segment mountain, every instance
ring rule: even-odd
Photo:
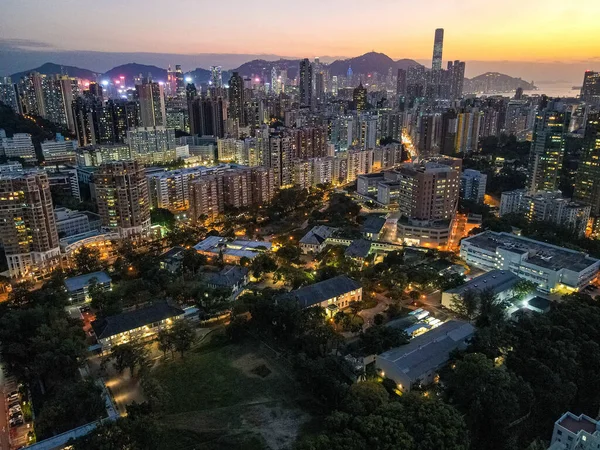
[[[118,66],[111,69],[102,75],[103,78],[112,79],[117,79],[123,75],[128,85],[133,85],[133,79],[141,74],[144,78],[150,75],[154,81],[167,81],[167,70],[156,66],[133,63],[130,63]]]
[[[270,80],[272,67],[274,67],[278,70],[283,70],[287,69],[288,73],[288,78],[292,79],[297,76],[299,67],[300,59],[282,59],[275,61],[269,61],[262,59],[257,59],[250,61],[243,64],[233,71],[239,72],[240,75],[249,77],[256,76],[261,77],[259,78]]]
[[[502,93],[513,92],[519,87],[525,90],[533,90],[538,89],[534,85],[520,78],[511,77],[511,76],[496,72],[487,72],[470,79],[465,78],[464,88],[464,92],[469,93]]]
[[[370,52],[360,56],[343,60],[337,60],[328,65],[331,76],[345,76],[351,67],[353,74],[366,74],[374,72],[381,74],[387,74],[391,67],[393,74],[395,74],[398,68],[408,69],[408,67],[419,66],[420,64],[413,60],[407,59],[402,59],[396,62],[383,53]]]
[[[204,84],[208,83],[211,78],[211,74],[210,70],[205,69],[201,68],[197,68],[193,70],[184,74],[185,78],[191,78],[193,83],[197,85]],[[227,84],[231,76],[231,71],[223,70],[222,75],[223,83]]]
[[[34,69],[16,73],[11,75],[11,79],[15,81],[20,79],[28,74],[28,73],[35,72],[46,75],[63,74],[78,78],[90,80],[96,80],[96,78],[99,74],[90,70],[72,66],[60,65],[48,62]]]

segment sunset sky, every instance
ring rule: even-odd
[[[560,0],[505,0],[501,2],[490,2],[479,0],[380,0],[366,1],[344,0],[265,0],[252,2],[237,0],[172,0],[168,1],[130,0],[77,1],[67,0],[2,0],[2,13],[0,17],[0,41],[28,40],[24,45],[40,50],[44,44],[53,49],[124,52],[213,53],[268,53],[289,56],[354,56],[373,50],[385,53],[394,58],[430,59],[434,29],[439,26],[445,28],[444,60],[452,59],[488,61],[600,61],[600,0],[582,0],[575,2]]]

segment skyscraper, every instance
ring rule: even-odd
[[[166,126],[166,110],[163,86],[159,83],[148,80],[143,80],[142,84],[136,85],[136,89],[140,105],[140,110],[141,126],[145,127]]]
[[[244,88],[243,79],[238,72],[233,72],[232,76],[229,82],[229,99],[228,118],[237,121],[238,125],[243,127],[246,126],[244,103]]]
[[[181,66],[182,65],[176,65],[175,68],[175,74],[174,72],[175,79],[176,93],[179,97],[185,95],[185,85],[183,72]]]
[[[8,173],[0,176],[0,235],[8,264],[9,272],[11,277],[22,277],[50,271],[58,264],[60,254],[59,239],[55,219],[48,175],[43,171]]]
[[[102,221],[102,225],[116,230],[123,236],[128,236],[145,233],[149,229],[150,223],[150,204],[148,186],[143,167],[135,161],[110,161],[102,163],[94,175],[94,181],[96,190],[98,209]]]
[[[440,28],[435,30],[435,34],[433,50],[432,67],[432,71],[441,71],[442,67],[443,42],[444,36],[444,29]]]
[[[600,103],[600,72],[586,71],[584,75],[584,78],[581,90],[581,100],[592,103]]]
[[[211,78],[210,83],[213,88],[219,88],[223,87],[222,74],[222,67],[220,66],[211,66],[210,69],[211,74]]]
[[[366,111],[367,107],[367,89],[362,86],[362,83],[360,83],[359,86],[354,89],[353,93],[353,97],[354,109],[359,113]]]
[[[563,105],[550,103],[546,109],[538,113],[535,121],[533,139],[531,146],[527,187],[532,194],[540,191],[554,191],[558,189],[565,151],[565,135],[568,131],[571,114],[565,111]]]
[[[300,102],[301,106],[305,106],[311,107],[313,98],[313,85],[312,80],[313,76],[312,65],[308,59],[304,59],[300,62],[299,73],[299,84]]]
[[[448,62],[449,90],[449,96],[451,100],[461,99],[463,93],[464,79],[466,64],[458,60],[452,62]]]
[[[586,123],[582,149],[581,157],[577,172],[573,199],[591,205],[591,215],[595,217],[600,216],[600,113],[589,115]]]
[[[12,81],[10,77],[0,77],[0,102],[1,102],[10,107],[16,112],[20,112],[18,105],[17,96],[17,92],[15,84]]]

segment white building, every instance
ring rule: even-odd
[[[56,220],[57,231],[59,235],[59,238],[63,238],[89,232],[90,230],[90,226],[89,217],[81,211],[75,211],[65,208],[55,208],[54,212]]]
[[[483,203],[486,189],[487,179],[487,175],[472,169],[467,169],[462,172],[460,183],[461,183],[460,194],[461,198],[474,201],[479,203]]]
[[[576,202],[562,197],[561,191],[541,191],[534,194],[528,194],[523,190],[517,190],[503,193],[501,198],[500,215],[512,213],[522,213],[530,222],[539,221],[543,221],[550,222],[559,226],[569,228],[581,235],[585,233],[590,216],[591,210],[591,206]]]
[[[314,226],[307,234],[303,236],[299,242],[300,248],[304,254],[311,253],[318,253],[325,248],[327,238],[331,237],[337,230],[337,228],[322,225],[318,226]]]
[[[2,151],[2,155],[6,156],[7,158],[16,157],[24,158],[26,160],[30,160],[35,161],[36,159],[35,150],[31,135],[27,133],[15,133],[12,138],[7,138],[4,130],[0,130],[0,147]]]
[[[450,355],[454,350],[466,348],[469,340],[475,332],[474,326],[466,322],[451,320],[426,333],[416,337],[407,344],[387,351],[375,357],[375,365],[382,375],[395,381],[399,389],[405,392],[410,391],[415,384],[428,385],[433,383],[439,370],[449,362]],[[370,357],[364,362],[369,363]]]
[[[57,140],[59,141],[46,141],[41,144],[42,151],[46,164],[69,163],[76,163],[76,154],[77,142],[75,141]]]
[[[592,418],[583,414],[578,416],[567,411],[560,419],[555,422],[551,443],[549,450],[596,450],[600,448],[600,423]]]
[[[499,233],[488,231],[462,240],[460,251],[460,256],[468,264],[487,271],[497,269],[510,271],[521,278],[536,283],[541,291],[552,292],[558,289],[577,291],[584,287],[597,277],[600,266],[600,260],[592,258],[584,253],[548,244],[508,233]]]

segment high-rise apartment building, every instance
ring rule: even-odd
[[[21,278],[47,273],[58,265],[60,253],[59,240],[54,214],[52,198],[47,174],[42,171],[6,173],[0,175],[0,235],[6,256],[10,277]]]
[[[175,130],[163,127],[141,127],[128,130],[127,135],[127,142],[130,149],[131,157],[145,164],[150,164],[154,162],[165,162],[177,159],[177,142],[175,136]]]
[[[1,102],[10,107],[16,112],[22,112],[20,108],[19,109],[19,104],[16,85],[13,83],[10,77],[0,77],[0,102]]]
[[[244,97],[244,86],[243,79],[238,72],[234,72],[229,82],[229,90],[228,94],[229,96],[228,119],[235,121],[239,126],[246,127]]]
[[[98,208],[98,212],[102,220],[102,225],[118,231],[122,236],[140,235],[148,231],[150,224],[150,203],[148,185],[143,167],[136,161],[104,161],[95,173],[93,178],[95,186]]]
[[[220,66],[211,66],[209,70],[210,70],[211,76],[210,83],[211,87],[216,88],[222,88],[223,86],[222,73],[222,67]]]
[[[593,103],[600,103],[600,72],[586,71],[584,74],[584,78],[581,90],[581,99],[586,102]]]
[[[600,113],[589,115],[586,122],[582,150],[575,183],[574,200],[582,202],[591,205],[591,214],[594,218],[600,216]]]
[[[477,202],[478,203],[483,203],[487,184],[487,175],[479,171],[471,169],[467,169],[463,171],[460,180],[460,196],[465,199]]]
[[[308,59],[304,59],[300,62],[299,73],[299,83],[300,105],[306,107],[312,107],[313,101],[313,69],[312,65]]]
[[[471,108],[458,114],[457,119],[457,126],[455,140],[455,153],[470,153],[478,151],[478,146],[481,128],[483,121],[483,113],[477,108]]]
[[[554,191],[558,189],[565,151],[565,136],[568,131],[570,119],[570,113],[566,112],[559,104],[551,105],[548,108],[539,112],[536,117],[535,121],[533,139],[530,152],[529,169],[527,184],[528,190],[532,193],[539,191]]]
[[[359,113],[366,111],[367,107],[367,89],[362,86],[362,83],[360,83],[359,86],[354,89],[353,94],[353,99],[354,109]]]
[[[463,93],[464,79],[466,66],[465,62],[462,62],[457,60],[453,62],[448,62],[449,91],[449,95],[450,99],[455,100],[461,98]]]
[[[164,90],[162,84],[148,80],[143,80],[142,84],[136,85],[136,90],[140,106],[140,119],[141,126],[146,127],[166,126],[166,110]]]

